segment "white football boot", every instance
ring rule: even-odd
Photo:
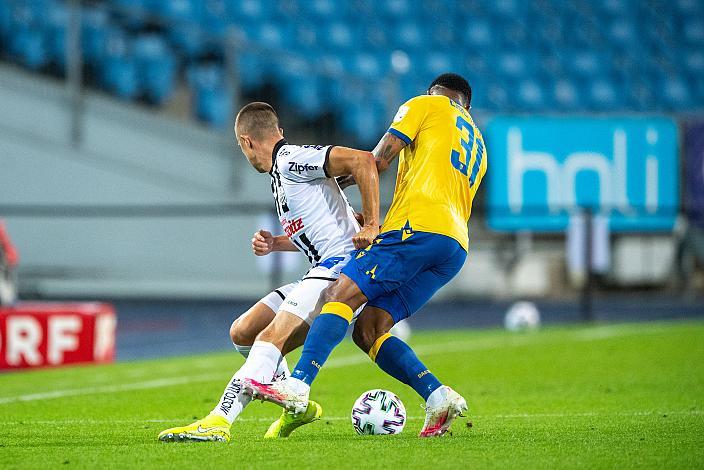
[[[443,386],[433,392],[429,398],[425,407],[426,415],[425,421],[419,437],[428,437],[443,436],[449,429],[452,423],[457,416],[464,416],[468,409],[465,399],[451,388],[446,386]]]
[[[295,414],[305,413],[309,402],[309,396],[310,386],[297,379],[289,378],[268,384],[258,382],[252,379],[243,379],[243,390],[251,395],[252,398],[277,404],[286,410]]]

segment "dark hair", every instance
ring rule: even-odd
[[[279,129],[279,121],[277,113],[272,106],[267,103],[261,102],[253,102],[244,106],[239,112],[236,119],[236,127],[240,135],[245,134],[257,139],[273,131],[274,132]]]
[[[470,86],[466,79],[459,75],[454,73],[444,73],[435,78],[428,88],[428,92],[435,86],[441,86],[457,92],[463,94],[466,99],[467,106],[471,105],[472,91]]]

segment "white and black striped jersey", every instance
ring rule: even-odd
[[[272,156],[271,185],[277,212],[284,232],[300,250],[306,255],[313,266],[324,265],[326,261],[334,264],[354,250],[352,237],[361,229],[354,216],[354,212],[345,195],[334,178],[330,177],[327,172],[327,163],[332,146],[290,145],[283,138],[274,147]]]

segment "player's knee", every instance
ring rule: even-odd
[[[323,294],[323,299],[325,303],[332,302],[339,302],[344,303],[349,306],[354,310],[360,307],[367,299],[354,282],[345,277],[340,277],[339,279],[326,288]]]
[[[258,332],[253,330],[248,324],[248,322],[242,320],[242,317],[234,320],[230,328],[230,336],[233,344],[244,346],[251,346],[254,342]]]

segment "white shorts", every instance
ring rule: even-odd
[[[350,259],[349,254],[344,260],[331,267],[318,266],[313,268],[300,280],[283,286],[266,295],[260,301],[276,312],[283,310],[291,313],[311,324],[319,313],[323,305],[322,295],[325,289],[338,278],[342,269]],[[355,312],[354,319],[358,315],[363,306]]]

